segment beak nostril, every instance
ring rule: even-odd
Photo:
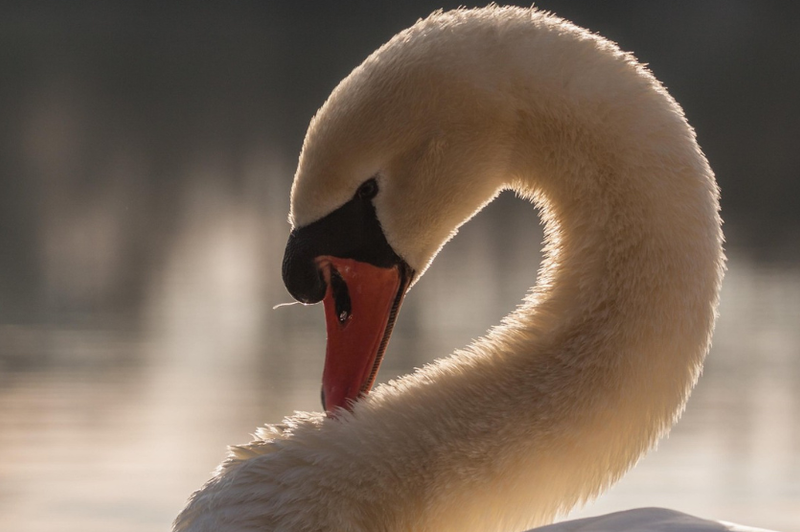
[[[352,306],[348,288],[346,283],[339,272],[335,268],[331,267],[330,272],[330,284],[335,305],[335,310],[337,318],[340,324],[344,324],[350,317],[352,313]]]

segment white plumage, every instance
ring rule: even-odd
[[[237,447],[176,520],[175,531],[512,531],[549,523],[618,480],[679,418],[710,344],[724,262],[715,179],[680,108],[650,72],[614,44],[555,16],[531,9],[490,7],[434,14],[393,38],[342,81],[311,122],[292,189],[291,220],[295,228],[312,223],[343,205],[365,179],[377,174],[380,192],[373,202],[389,245],[421,275],[456,229],[506,188],[536,204],[546,228],[546,255],[537,282],[519,309],[474,344],[397,381],[381,386],[335,420],[319,414],[297,414],[278,426],[261,428],[256,441]],[[642,531],[653,514],[641,509],[614,523]],[[695,530],[708,530],[702,520],[688,520]],[[670,522],[659,510],[652,522]]]

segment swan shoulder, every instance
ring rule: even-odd
[[[567,521],[541,527],[534,529],[528,532],[705,532],[771,532],[765,529],[750,527],[722,521],[717,521],[698,518],[675,510],[660,508],[638,508],[599,516]]]

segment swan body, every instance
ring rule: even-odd
[[[748,527],[727,522],[702,519],[672,510],[660,508],[641,508],[622,512],[617,512],[596,517],[572,520],[538,528],[535,532],[618,532],[625,531],[650,532],[769,532],[763,529]]]
[[[680,107],[646,68],[612,43],[555,16],[532,9],[492,7],[436,13],[393,38],[342,81],[310,123],[292,190],[290,221],[297,232],[326,218],[359,195],[366,180],[376,180],[368,202],[390,247],[419,278],[441,248],[469,218],[506,188],[535,203],[545,226],[545,257],[536,283],[519,308],[474,344],[396,381],[383,385],[331,418],[319,413],[298,413],[280,425],[261,427],[254,442],[233,448],[212,479],[195,494],[176,521],[174,531],[509,531],[547,524],[615,483],[677,420],[698,377],[710,343],[724,264],[716,182]]]

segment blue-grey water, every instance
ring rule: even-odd
[[[226,445],[246,441],[257,425],[277,421],[296,410],[317,409],[325,340],[321,307],[271,307],[290,300],[280,285],[279,270],[284,222],[266,223],[246,209],[220,207],[210,218],[207,205],[198,200],[198,209],[188,209],[184,229],[149,286],[139,321],[134,328],[121,317],[82,315],[0,326],[0,358],[5,365],[0,376],[0,530],[23,532],[137,532],[166,530],[192,491],[201,485],[224,455]],[[667,439],[607,494],[574,515],[588,515],[641,506],[664,506],[707,517],[787,531],[800,530],[800,268],[756,261],[733,249],[723,292],[715,341],[705,371],[683,417]],[[511,309],[535,278],[541,236],[533,210],[506,197],[486,216],[469,223],[407,297],[381,376],[384,381],[475,339]]]

